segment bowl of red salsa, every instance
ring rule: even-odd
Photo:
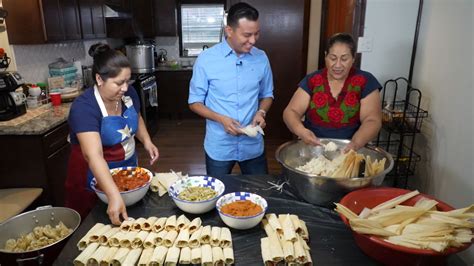
[[[140,167],[120,167],[116,168],[110,169],[110,172],[114,181],[118,188],[126,206],[132,205],[141,200],[146,194],[150,186],[153,175],[152,172],[147,169]],[[97,195],[104,203],[108,203],[107,197],[103,190],[97,182],[96,178],[94,177],[91,182],[90,185]]]
[[[220,217],[225,224],[231,228],[243,230],[252,228],[259,224],[263,217],[268,207],[267,201],[259,195],[247,192],[232,192],[223,196],[217,201],[216,206]]]

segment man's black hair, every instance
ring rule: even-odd
[[[253,21],[257,21],[259,16],[258,12],[255,8],[248,4],[244,2],[240,2],[231,6],[228,13],[227,20],[227,25],[233,28],[238,27],[239,23],[240,18],[245,18],[248,20]]]

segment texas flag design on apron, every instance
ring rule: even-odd
[[[132,166],[137,166],[137,157],[135,151],[135,142],[134,137],[138,129],[139,116],[134,107],[132,99],[127,96],[121,97],[126,108],[123,112],[122,116],[109,116],[107,112],[104,104],[96,87],[94,87],[94,95],[99,106],[103,117],[101,123],[100,137],[102,142],[103,155],[110,169],[117,167]],[[79,144],[71,145],[70,162],[67,175],[68,175],[65,185],[66,192],[65,197],[65,206],[72,208],[79,212],[83,219],[95,204],[97,197],[90,187],[93,175],[83,155]]]
[[[138,114],[134,108],[132,99],[128,96],[121,97],[124,103],[126,108],[122,116],[108,116],[104,103],[96,87],[94,89],[94,94],[103,116],[100,135],[103,147],[103,151],[104,157],[108,164],[110,169],[117,167],[128,166],[137,166],[137,159],[135,151],[135,141],[134,137],[138,128]],[[89,187],[93,177],[92,173],[89,169],[87,183]]]

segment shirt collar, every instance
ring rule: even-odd
[[[223,42],[222,40],[222,47],[221,45],[222,54],[226,57],[233,53],[235,54],[235,53],[227,41],[227,39],[226,38]],[[255,48],[256,47],[252,47],[252,48],[249,53],[242,54],[244,55],[246,54],[253,55],[253,52]]]

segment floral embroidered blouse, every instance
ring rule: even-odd
[[[373,91],[382,89],[381,85],[371,73],[352,68],[348,76],[338,97],[334,98],[331,94],[327,76],[327,68],[316,71],[308,75],[300,82],[299,86],[309,94],[311,98],[309,107],[306,112],[305,117],[304,126],[313,131],[318,138],[326,138],[351,139],[353,135],[358,129],[361,123],[360,118],[360,101]]]

